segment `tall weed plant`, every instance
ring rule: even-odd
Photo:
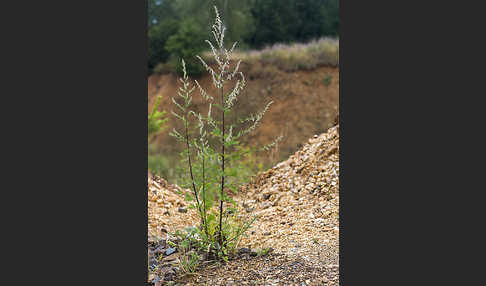
[[[177,97],[173,97],[173,102],[176,107],[177,112],[173,112],[174,116],[183,122],[183,130],[174,129],[170,134],[178,139],[184,145],[185,149],[181,154],[183,163],[186,167],[186,176],[182,187],[189,188],[189,192],[185,193],[186,199],[197,212],[200,218],[200,224],[198,228],[191,228],[185,232],[176,233],[186,242],[184,246],[187,250],[187,240],[191,246],[204,251],[208,258],[226,259],[236,248],[243,234],[249,229],[255,218],[243,218],[238,213],[237,205],[232,198],[232,194],[237,193],[239,185],[247,174],[241,170],[245,170],[245,163],[257,149],[251,149],[240,144],[240,139],[256,129],[272,102],[268,103],[261,111],[235,123],[228,122],[231,117],[234,105],[246,84],[245,76],[239,69],[241,60],[230,67],[231,56],[236,46],[236,41],[229,50],[224,47],[225,28],[219,15],[218,10],[215,6],[215,22],[212,27],[214,42],[206,40],[212,52],[212,56],[217,64],[217,68],[213,70],[201,57],[197,56],[202,65],[212,78],[212,82],[218,93],[213,96],[206,92],[196,80],[192,83],[187,74],[186,63],[182,58],[182,69],[183,75]],[[192,95],[196,88],[209,107],[207,114],[197,113],[191,109]],[[269,150],[280,138],[259,150]]]

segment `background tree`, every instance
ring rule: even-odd
[[[171,53],[166,49],[167,41],[171,35],[177,34],[178,26],[176,20],[172,19],[168,19],[157,25],[152,26],[148,31],[148,65],[149,73],[151,73],[156,65],[159,63],[167,61]]]
[[[339,0],[327,0],[325,5],[321,7],[322,18],[321,27],[321,33],[324,33],[328,35],[335,36],[339,36],[340,24],[340,17],[339,4]]]
[[[169,37],[166,44],[166,51],[171,54],[172,54],[175,62],[179,62],[183,59],[185,59],[187,72],[190,75],[197,76],[201,74],[204,70],[195,56],[203,50],[204,46],[205,34],[197,23],[193,19],[189,19],[180,24],[177,33]],[[178,64],[176,70],[181,76],[183,74],[182,67]]]
[[[228,32],[225,36],[228,41],[233,42],[237,41],[240,49],[253,48],[258,48],[277,43],[304,42],[326,36],[338,36],[340,24],[339,11],[339,0],[148,0],[148,9],[149,73],[152,73],[154,67],[159,63],[166,63],[172,55],[174,67],[179,67],[177,60],[181,58],[182,54],[175,54],[177,50],[173,48],[181,43],[194,44],[195,51],[200,48],[198,41],[202,38],[207,38],[211,36],[210,26],[212,18],[212,11],[209,7],[216,5],[222,8],[221,14],[224,20],[223,24]],[[195,66],[190,58],[186,59],[189,73],[193,75],[199,73],[196,69],[192,71]],[[187,38],[188,35],[195,35],[196,31],[201,37],[193,39]],[[170,45],[166,44],[170,36],[175,36]]]
[[[176,5],[179,0],[148,0],[148,18],[147,16],[148,24],[148,28],[155,26],[163,22],[164,20],[172,18],[177,18],[178,14],[176,10]]]

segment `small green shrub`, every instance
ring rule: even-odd
[[[158,155],[154,156],[150,154],[153,153],[150,142],[155,136],[163,131],[167,127],[167,123],[168,119],[164,110],[158,110],[162,97],[158,95],[152,109],[148,116],[148,141],[149,145],[148,152],[148,169],[153,173],[158,175],[162,175],[163,177],[168,178],[164,175],[168,175],[168,163],[163,156]]]
[[[186,228],[186,236],[178,230],[175,235],[180,238],[181,242],[178,244],[178,248],[181,253],[180,260],[179,258],[181,268],[183,272],[193,274],[199,265],[201,259],[198,253],[200,250],[198,243],[198,238],[195,236],[197,232],[197,228]]]
[[[149,113],[148,118],[148,134],[149,140],[154,136],[158,134],[163,131],[166,127],[166,122],[167,124],[168,119],[166,116],[166,112],[163,110],[158,110],[162,97],[158,96],[154,104],[151,112]]]
[[[268,247],[264,248],[262,248],[257,250],[257,256],[265,256],[269,254],[272,250],[272,248]]]
[[[330,74],[331,73],[327,73],[325,76],[323,81],[326,86],[326,87],[330,86],[331,82],[332,82],[332,78]]]
[[[172,167],[172,163],[170,159],[166,156],[159,154],[153,155],[149,154],[148,159],[148,169],[154,174],[166,179],[168,181],[172,182],[175,177],[177,176],[176,172],[176,168]]]

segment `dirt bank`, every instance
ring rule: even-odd
[[[247,81],[246,87],[240,96],[235,108],[235,117],[231,118],[234,122],[237,117],[245,117],[260,110],[270,101],[275,101],[263,119],[259,128],[244,140],[250,144],[255,145],[262,145],[267,144],[280,135],[285,136],[272,154],[266,156],[272,165],[286,158],[302,146],[302,138],[309,138],[316,134],[321,134],[333,125],[333,120],[337,113],[339,104],[339,69],[334,67],[319,67],[313,70],[300,70],[292,72],[285,72],[272,65],[262,65],[259,61],[250,65],[244,63],[239,67],[245,74]],[[163,96],[161,105],[169,114],[168,131],[174,127],[181,127],[179,122],[170,114],[173,107],[171,97],[175,96],[179,86],[178,77],[170,74],[164,75],[151,75],[148,80],[149,104],[149,111],[157,95]],[[157,147],[158,151],[164,154],[174,154],[180,150],[181,146],[165,132],[155,138],[154,143]],[[213,95],[215,90],[209,76],[205,75],[198,79],[202,87]],[[197,111],[206,112],[206,107],[200,96],[198,91],[194,91],[193,105]]]

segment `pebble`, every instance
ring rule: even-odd
[[[250,253],[251,251],[251,249],[249,248],[240,248],[239,251],[239,253],[243,254],[244,253]]]
[[[168,248],[165,253],[166,256],[168,256],[176,252],[176,248]]]

